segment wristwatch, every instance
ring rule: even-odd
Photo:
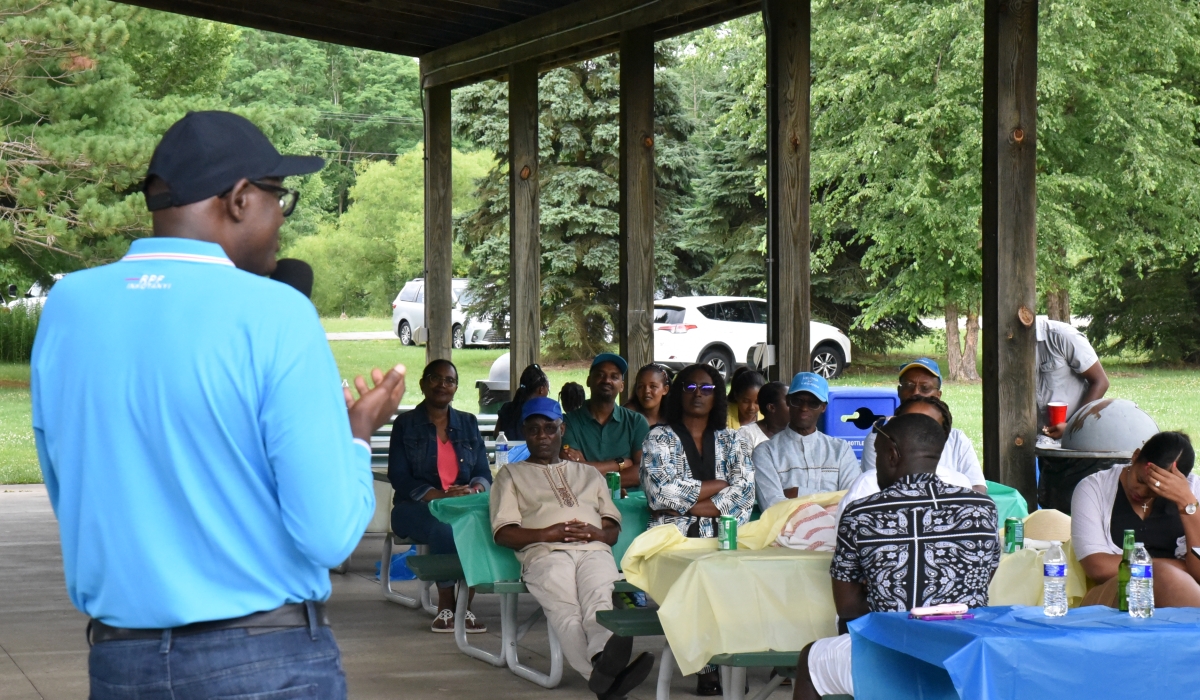
[[[620,457],[615,460],[617,464],[617,470],[620,471],[625,467],[625,458]],[[1193,511],[1194,513],[1194,508]]]
[[[1200,507],[1200,503],[1192,502],[1185,506],[1184,510],[1187,515],[1194,515]]]

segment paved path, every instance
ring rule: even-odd
[[[399,340],[397,336],[391,331],[367,331],[363,332],[344,332],[326,333],[327,340],[332,341],[351,341],[374,340]]]
[[[451,635],[434,635],[428,631],[429,615],[383,601],[373,574],[381,540],[369,534],[356,552],[348,575],[332,575],[334,590],[328,609],[340,644],[351,698],[374,700],[444,700],[448,697],[476,700],[541,697],[551,700],[593,700],[582,678],[567,667],[561,686],[549,692],[458,652]],[[31,486],[0,486],[0,697],[4,700],[78,700],[87,697],[87,646],[83,633],[87,619],[72,607],[65,592],[57,527],[43,485]],[[491,649],[499,649],[499,614],[496,596],[480,596],[474,608],[490,628],[489,634],[473,636],[473,643]],[[528,665],[547,670],[548,644],[544,625],[540,624],[522,640],[522,658]],[[673,693],[676,698],[694,698],[694,678],[675,677]],[[663,638],[639,638],[634,651],[660,651]],[[650,700],[654,695],[654,674],[631,696],[637,700]],[[766,680],[766,671],[751,673],[752,689]],[[790,689],[780,689],[771,700],[786,700]],[[522,614],[532,611],[531,598],[523,597]],[[414,584],[398,583],[399,589]]]

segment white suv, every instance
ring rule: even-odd
[[[463,309],[472,302],[467,290],[468,280],[461,278],[452,279],[452,346],[456,349],[471,346],[507,345],[508,339],[494,330],[489,322],[468,317]],[[394,331],[404,345],[414,345],[425,341],[427,334],[425,326],[424,293],[423,278],[416,278],[407,283],[392,303],[393,313],[392,323]]]
[[[728,381],[737,365],[744,364],[754,365],[753,352],[756,346],[766,342],[767,304],[763,299],[738,297],[697,296],[668,298],[656,301],[653,323],[655,361],[673,369],[680,369],[692,363],[707,363],[722,372]],[[838,377],[851,360],[850,339],[835,327],[814,321],[810,325],[812,371],[830,379]]]

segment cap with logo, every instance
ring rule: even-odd
[[[147,208],[153,211],[195,203],[225,193],[241,179],[257,180],[315,173],[324,166],[324,159],[314,156],[285,156],[280,154],[262,132],[246,118],[229,112],[205,111],[189,113],[169,128],[154,151],[143,187],[143,192],[153,178],[161,179],[169,191],[147,195]]]
[[[942,381],[942,377],[939,366],[935,360],[926,357],[922,357],[902,365],[899,371],[898,377],[902,377],[908,370],[918,367],[923,369],[937,377],[940,386]]]
[[[553,420],[561,420],[563,416],[560,404],[556,401],[547,397],[533,397],[526,401],[522,409],[521,418],[522,422],[534,415],[541,416]]]
[[[601,353],[595,357],[591,365],[592,369],[605,362],[610,362],[617,366],[621,373],[624,374],[628,371],[628,364],[626,360],[619,355],[612,353]]]
[[[825,378],[818,374],[811,372],[800,372],[795,375],[789,387],[788,394],[789,395],[801,392],[808,392],[823,402],[828,402],[829,385]]]

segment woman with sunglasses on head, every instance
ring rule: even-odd
[[[665,425],[665,414],[664,399],[669,394],[671,378],[668,370],[661,365],[652,363],[644,366],[638,371],[635,377],[634,391],[624,407],[639,413],[645,417],[650,427]]]
[[[393,425],[388,458],[388,477],[395,491],[391,521],[394,534],[429,546],[432,554],[457,554],[450,525],[438,521],[430,512],[429,503],[434,500],[468,495],[488,490],[492,480],[486,449],[474,415],[453,409],[451,405],[458,387],[458,374],[455,365],[448,360],[435,360],[425,367],[419,384],[424,400],[413,409],[398,417]],[[438,581],[438,613],[430,627],[433,632],[450,633],[454,631],[454,580]],[[468,610],[466,617],[466,630],[469,634],[486,632],[486,627]]]
[[[1092,474],[1079,482],[1072,496],[1071,543],[1086,576],[1098,584],[1087,592],[1081,604],[1116,607],[1118,598],[1118,572],[1123,552],[1124,531],[1133,529],[1136,542],[1143,544],[1152,560],[1154,607],[1200,607],[1200,556],[1192,552],[1200,546],[1200,478],[1194,475],[1195,451],[1188,436],[1180,432],[1159,432],[1132,453],[1131,463]]]
[[[498,439],[500,432],[504,433],[507,440],[524,440],[522,424],[520,418],[524,404],[529,398],[549,396],[550,386],[548,378],[538,364],[531,364],[525,368],[520,377],[520,383],[511,401],[504,403],[498,411],[496,427],[493,435],[494,439]]]
[[[644,442],[640,478],[652,514],[648,527],[672,523],[687,537],[712,538],[717,534],[716,521],[722,516],[733,516],[741,525],[748,522],[754,503],[754,470],[747,442],[727,426],[727,408],[724,383],[720,372],[710,366],[697,364],[687,367],[676,376],[666,400],[666,424],[652,428]],[[715,667],[706,667],[698,676],[697,695],[720,695],[721,688]]]

